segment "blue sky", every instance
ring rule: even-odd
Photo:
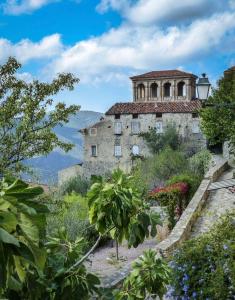
[[[182,1],[170,0],[0,0],[0,63],[4,63],[9,55],[15,56],[23,65],[19,77],[29,81],[35,78],[41,80],[49,81],[60,72],[71,72],[77,75],[81,81],[73,92],[64,92],[56,97],[56,101],[61,100],[69,104],[75,103],[80,104],[83,110],[93,110],[103,112],[116,101],[131,101],[131,85],[129,76],[151,70],[174,69],[182,69],[199,75],[203,72],[207,73],[213,85],[224,70],[235,64],[235,0],[186,0]]]

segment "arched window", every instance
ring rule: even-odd
[[[171,97],[171,84],[168,82],[164,84],[164,97]]]
[[[137,88],[138,99],[139,98],[145,98],[145,88],[144,84],[139,84]]]
[[[186,87],[185,82],[181,81],[182,82],[179,82],[177,86],[178,90],[178,95],[179,97],[184,96],[186,96]]]
[[[156,83],[152,83],[150,87],[151,93],[151,98],[157,98],[158,96],[158,85]]]

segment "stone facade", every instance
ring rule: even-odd
[[[121,118],[116,120],[114,115],[108,116],[104,120],[90,128],[83,130],[84,138],[84,159],[83,168],[84,176],[88,177],[92,175],[102,175],[118,167],[129,173],[134,163],[133,156],[149,156],[149,150],[143,139],[139,135],[140,132],[147,132],[151,128],[155,128],[157,124],[162,124],[162,133],[169,124],[174,124],[180,135],[195,141],[195,142],[200,148],[205,146],[205,140],[200,131],[199,126],[199,118],[194,116],[193,113],[165,113],[160,117],[154,113],[150,114],[138,114],[138,118],[133,118],[133,114],[124,114],[119,117]],[[121,131],[116,133],[117,123],[121,124]],[[92,155],[92,147],[96,146],[96,155]],[[195,123],[197,128],[193,128]]]
[[[76,169],[79,174],[87,178],[93,175],[103,175],[118,167],[126,172],[130,172],[134,162],[134,157],[146,157],[150,155],[149,150],[143,139],[139,135],[139,133],[149,131],[150,128],[156,128],[158,133],[163,133],[169,124],[173,124],[181,136],[190,139],[200,148],[205,147],[206,143],[200,129],[200,120],[197,112],[201,106],[201,102],[195,99],[195,89],[197,76],[176,70],[170,71],[160,71],[147,73],[139,76],[132,77],[134,102],[117,103],[110,108],[106,113],[104,118],[99,122],[88,128],[81,130],[84,137],[84,159],[82,169]],[[63,170],[60,174],[61,179],[63,176]],[[66,179],[69,170],[67,168],[66,173]],[[166,90],[166,85],[169,90]]]

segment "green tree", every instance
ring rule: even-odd
[[[131,300],[138,299],[143,300],[149,298],[154,299],[158,297],[163,300],[163,297],[166,292],[166,287],[170,281],[170,269],[167,264],[162,258],[158,257],[156,251],[149,249],[133,263],[133,269],[129,275],[125,280],[121,291],[117,292],[115,296],[115,300]]]
[[[72,149],[72,144],[67,143],[60,140],[52,130],[57,125],[61,125],[68,120],[69,115],[77,112],[81,107],[74,105],[68,107],[63,103],[58,103],[53,110],[49,111],[53,103],[52,97],[61,91],[67,89],[72,90],[74,86],[79,80],[70,74],[59,74],[57,78],[50,83],[42,83],[36,80],[31,83],[27,83],[19,79],[16,74],[21,66],[14,58],[9,58],[7,62],[0,67],[0,160],[0,174],[8,170],[20,170],[22,167],[22,161],[36,155],[47,154],[52,151],[55,147],[59,147],[66,151]]]
[[[202,124],[201,122],[202,129],[208,140],[211,145],[215,145],[226,141],[230,141],[232,147],[235,148],[235,78],[233,75],[233,71],[227,73],[218,83],[218,88],[212,90],[212,94],[209,98],[205,107],[201,109],[200,115],[202,119]]]
[[[120,244],[124,239],[128,241],[128,247],[136,247],[141,243],[143,243],[144,239],[149,236],[150,233],[153,238],[157,234],[156,225],[161,223],[159,215],[151,211],[149,206],[141,199],[140,191],[134,186],[132,177],[125,175],[120,169],[113,171],[111,178],[106,181],[101,178],[95,183],[91,187],[87,195],[88,199],[90,224],[94,224],[98,232],[103,235],[110,231],[113,238]]]
[[[174,125],[175,124],[168,124],[164,133],[157,133],[155,128],[151,128],[148,132],[144,132],[139,135],[146,141],[146,142],[150,150],[153,154],[159,153],[160,151],[166,147],[170,147],[173,150],[178,150],[181,143],[181,140],[179,135]]]
[[[45,250],[41,247],[40,236],[43,232],[45,227],[45,213],[47,210],[45,206],[34,200],[34,198],[43,192],[41,188],[37,187],[32,188],[20,180],[5,180],[5,179],[0,182],[0,275],[0,296],[4,296],[5,292],[18,292],[21,288],[30,267],[34,268],[36,273],[41,274],[43,270],[46,258]]]

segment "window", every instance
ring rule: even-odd
[[[199,117],[198,113],[192,113],[192,118],[198,118]]]
[[[120,122],[115,122],[114,129],[115,134],[121,134],[122,132],[122,123]]]
[[[178,92],[178,96],[181,97],[185,97],[186,95],[186,86],[185,82],[181,81],[182,82],[179,82],[177,86]]]
[[[138,119],[138,114],[133,114],[132,117],[134,119]]]
[[[156,113],[156,118],[162,118],[162,113]]]
[[[138,98],[145,98],[145,88],[144,84],[139,84],[137,88],[137,92]]]
[[[196,134],[199,133],[200,133],[200,128],[199,121],[198,120],[194,120],[192,123],[192,132]]]
[[[121,157],[122,155],[122,149],[120,145],[115,145],[114,148],[114,153],[115,157]]]
[[[97,146],[96,145],[92,145],[91,148],[91,155],[92,157],[96,157],[97,155]]]
[[[152,83],[150,87],[151,94],[151,98],[157,98],[158,96],[158,85],[156,83]]]
[[[97,128],[90,128],[90,136],[96,136],[97,134]]]
[[[138,156],[139,154],[139,146],[137,145],[133,145],[132,149],[132,153],[134,156]]]
[[[171,97],[172,93],[171,92],[171,84],[168,82],[164,84],[164,97]]]
[[[131,122],[131,130],[132,134],[139,134],[140,132],[140,122]]]
[[[156,122],[156,133],[163,133],[163,123],[161,122]]]
[[[120,119],[120,114],[115,114],[115,119]]]

